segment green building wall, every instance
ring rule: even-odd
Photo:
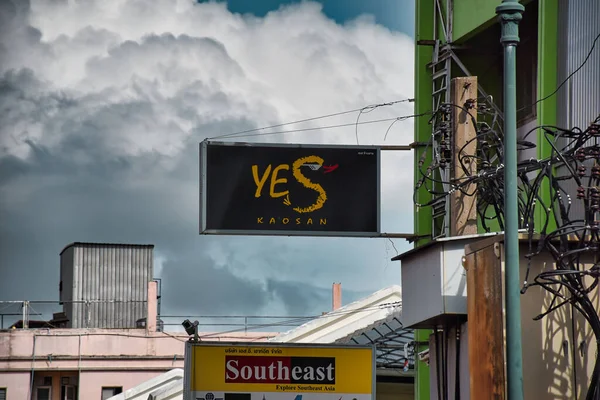
[[[541,99],[553,93],[557,89],[558,54],[557,50],[558,40],[558,0],[528,0],[520,2],[525,5],[534,1],[538,1],[537,85],[537,99]],[[430,111],[432,106],[432,78],[427,64],[431,62],[433,49],[432,41],[436,39],[434,29],[434,5],[436,0],[416,0],[415,42],[415,114]],[[470,39],[497,23],[495,9],[502,0],[454,0],[453,5],[453,41],[459,43]],[[414,231],[417,236],[424,236],[415,241],[416,248],[431,241],[432,225],[432,211],[430,207],[420,208],[414,206]],[[415,358],[415,400],[430,400],[429,366]],[[547,99],[537,104],[536,110],[537,118],[536,125],[557,125],[557,101],[554,95]],[[426,116],[415,120],[414,140],[418,143],[427,143],[431,136],[431,127]],[[415,330],[415,339],[419,345],[415,348],[418,353],[428,347],[427,343],[431,330]],[[542,133],[537,132],[537,158],[544,158],[550,155],[549,145],[544,142]],[[420,179],[419,164],[425,146],[420,146],[415,149],[414,158],[414,174],[415,183]],[[426,203],[431,197],[424,187],[415,194],[417,203]],[[535,215],[535,225],[539,228],[544,222],[541,210]],[[542,190],[544,203],[549,204],[549,190]],[[431,161],[430,150],[425,160],[424,169]],[[501,64],[498,73],[502,70]]]
[[[495,23],[496,19],[495,7],[500,4],[500,0],[457,0],[453,2],[454,15],[453,22],[453,41],[456,42],[466,39],[481,30],[486,28]]]
[[[421,44],[434,39],[434,1],[416,0],[415,41],[415,114],[419,114],[430,110],[432,106],[432,81],[427,65],[432,59],[433,49],[431,45]],[[424,239],[418,239],[415,243],[416,247],[429,241],[427,236],[432,234],[432,208],[420,208],[414,207],[414,232],[418,235],[423,235]],[[429,368],[427,364],[418,360],[418,356],[415,356],[415,400],[429,400],[430,396],[429,379]],[[415,143],[428,143],[431,133],[431,128],[426,117],[422,117],[415,120]],[[415,340],[417,344],[414,349],[416,354],[426,349],[428,345],[420,344],[427,342],[431,331],[425,330],[415,330]],[[419,146],[415,150],[415,183],[420,179],[419,163],[424,147]],[[415,198],[419,203],[426,203],[431,197],[424,187],[416,193]],[[426,165],[431,162],[431,152],[429,151],[425,161]]]

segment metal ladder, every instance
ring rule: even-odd
[[[433,53],[433,59],[429,66],[431,70],[432,80],[432,110],[438,110],[440,105],[449,101],[450,93],[450,73],[452,58],[452,54],[446,45],[440,47],[440,40],[436,40]],[[433,239],[449,236],[449,231],[450,203],[447,198],[442,198],[432,206],[432,235]],[[434,122],[432,129],[433,156],[436,161],[440,160],[442,156],[439,152],[441,137],[435,134],[439,129]],[[450,177],[450,166],[452,161],[448,159],[447,167],[434,170],[434,180],[448,182]],[[447,185],[442,185],[436,182],[433,187],[439,191],[449,191]],[[451,143],[451,135],[448,134],[447,141]]]

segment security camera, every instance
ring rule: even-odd
[[[198,321],[194,321],[193,323],[188,319],[187,319],[182,322],[182,326],[183,326],[187,334],[191,336],[192,335],[196,334],[196,329],[199,323]]]
[[[424,362],[429,365],[429,348],[418,353],[419,360],[422,362]]]

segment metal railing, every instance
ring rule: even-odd
[[[195,316],[173,315],[165,315],[159,317],[163,321],[163,325],[171,330],[179,330],[181,323],[184,319],[194,320],[198,321],[199,330],[207,332],[216,330],[220,331],[235,332],[242,332],[247,333],[252,331],[259,332],[263,331],[274,332],[279,332],[291,329],[311,320],[314,319],[314,316],[276,316],[236,315],[199,315]]]
[[[146,327],[147,301],[99,300],[74,301],[26,300],[16,300],[14,301],[0,301],[0,329],[72,328],[125,329],[142,328]],[[183,331],[182,322],[186,319],[193,321],[197,320],[200,331],[209,332],[282,332],[298,326],[315,318],[315,316],[247,315],[159,315],[157,323],[158,330],[177,331]]]
[[[0,329],[58,328],[68,327],[75,328],[136,328],[139,324],[138,320],[146,318],[147,301],[133,300],[96,300],[74,301],[18,300],[13,301],[0,301]]]

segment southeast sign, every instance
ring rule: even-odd
[[[312,383],[327,384],[331,385],[335,384],[335,358],[329,357],[275,357],[263,356],[259,357],[255,356],[225,356],[226,368],[225,381],[232,383],[284,383],[297,384],[304,383],[308,384]]]
[[[215,234],[333,236],[378,236],[380,232],[380,148],[372,146],[348,146],[238,143],[205,141],[200,144],[200,234]]]
[[[375,369],[374,350],[373,346],[294,344],[283,343],[279,344],[187,342],[185,356],[184,399],[193,400],[201,399],[206,400],[338,400],[342,398],[350,400],[374,400]]]

